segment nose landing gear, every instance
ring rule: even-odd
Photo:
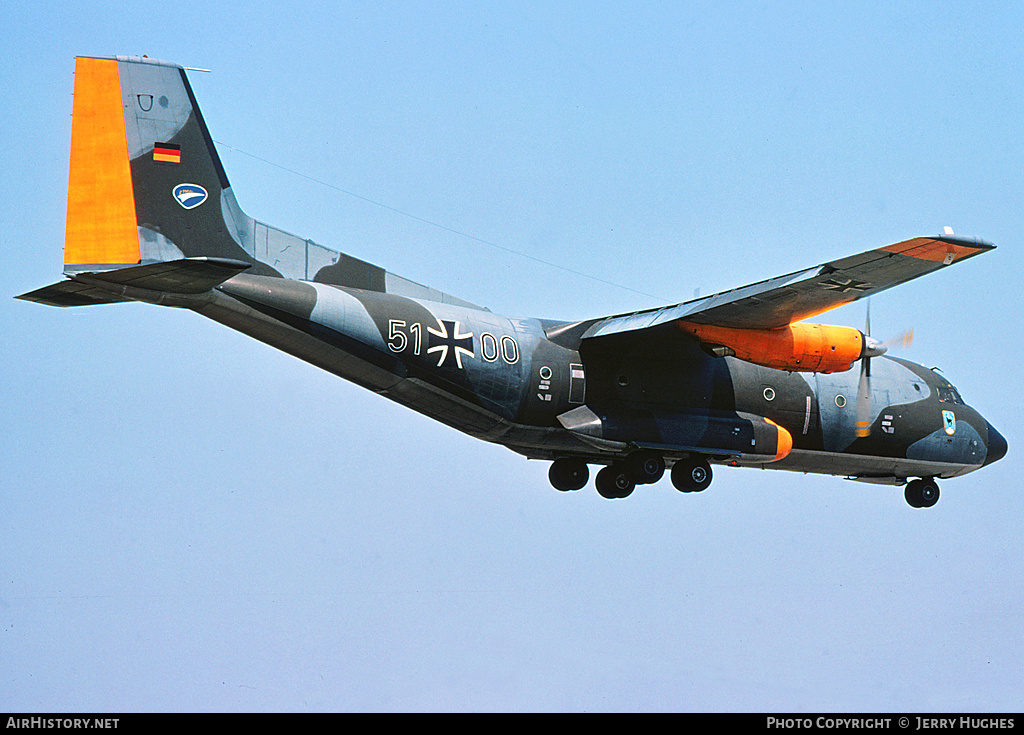
[[[908,482],[905,489],[905,497],[906,501],[911,507],[918,508],[924,508],[933,506],[939,500],[939,489],[937,483],[931,478],[924,478]]]

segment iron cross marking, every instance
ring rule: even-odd
[[[438,320],[441,330],[437,330],[432,327],[428,327],[429,336],[427,354],[439,352],[438,367],[443,367],[449,360],[449,356],[453,357],[458,368],[463,370],[462,359],[463,354],[474,357],[473,346],[473,333],[460,334],[458,321]]]
[[[857,281],[853,279],[846,279],[830,278],[820,283],[825,289],[837,291],[841,293],[845,293],[849,291],[855,291],[860,292],[868,290],[872,284],[867,282]]]

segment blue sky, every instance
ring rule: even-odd
[[[236,4],[66,3],[63,20],[24,1],[7,5],[2,67],[4,154],[0,167],[4,381],[0,390],[0,710],[487,710],[1020,711],[1024,641],[1020,471],[1022,220],[1022,11],[1011,3],[717,3],[699,4],[441,3]],[[60,279],[74,55],[143,54],[213,71],[190,78],[241,205],[253,216],[503,313],[574,320],[684,300],[948,227],[998,244],[997,251],[874,298],[871,321],[879,338],[916,328],[908,358],[939,368],[1010,442],[1005,461],[943,484],[940,503],[927,512],[908,508],[899,490],[826,477],[720,468],[708,492],[684,497],[665,482],[610,503],[591,490],[560,494],[547,485],[547,466],[469,438],[188,312],[134,304],[60,311],[10,298]],[[829,314],[836,324],[863,325],[863,304]]]

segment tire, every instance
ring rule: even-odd
[[[663,457],[655,451],[641,451],[630,455],[626,462],[636,484],[652,484],[658,482],[664,474],[665,464]]]
[[[937,483],[933,480],[929,478],[921,480],[918,492],[918,498],[920,503],[919,507],[926,508],[934,506],[938,502],[939,496],[939,489]]]
[[[713,476],[710,465],[704,459],[690,459],[678,462],[672,467],[671,480],[676,489],[682,492],[699,492],[705,490],[711,483]]]
[[[908,504],[915,508],[925,508],[934,506],[938,501],[940,493],[937,483],[932,478],[924,478],[922,479],[914,480],[908,483],[905,490],[905,498]]]
[[[607,467],[599,471],[595,479],[595,485],[599,494],[606,499],[613,499],[624,498],[630,495],[636,486],[631,474],[624,465],[618,463]]]
[[[904,494],[906,502],[913,508],[918,508],[922,507],[920,503],[919,492],[920,480],[914,480],[907,483]]]
[[[549,469],[549,480],[554,488],[560,491],[577,491],[586,485],[589,479],[589,469],[583,460],[569,457],[565,457],[554,460]]]

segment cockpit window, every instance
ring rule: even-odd
[[[937,387],[937,392],[939,402],[964,405],[964,403],[957,391],[950,385]]]

